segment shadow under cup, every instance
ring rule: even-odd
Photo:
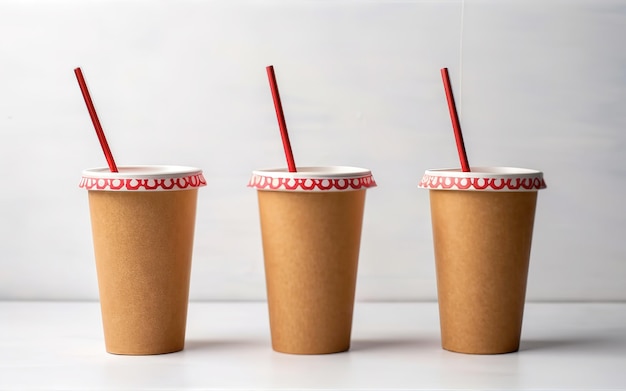
[[[349,350],[357,271],[366,189],[376,186],[370,170],[348,167],[301,167],[296,174],[282,169],[254,171],[249,186],[258,190],[258,197],[268,300],[272,346],[275,351],[296,354],[323,354]]]
[[[119,173],[110,173],[107,168],[84,170],[80,187],[88,190],[93,239],[106,350],[115,354],[140,355],[169,353],[182,350],[184,346],[191,265],[198,188],[206,185],[202,172],[197,168],[173,166],[134,166],[130,167],[119,167]]]
[[[513,352],[519,349],[537,195],[537,191],[546,187],[542,172],[533,170],[503,167],[472,167],[472,172],[462,172],[457,169],[427,170],[419,186],[430,190],[430,201],[436,268],[442,347],[447,350],[464,353],[481,354],[493,354]]]

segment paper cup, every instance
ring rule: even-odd
[[[202,172],[198,168],[173,166],[118,166],[119,173],[112,173],[106,168],[84,170],[80,186],[88,191],[94,247],[106,349],[109,353],[136,355],[168,353],[183,350],[184,344],[188,296],[198,188],[206,185]]]
[[[472,167],[472,172],[462,172],[458,169],[427,170],[418,187],[430,189],[430,198],[437,279],[442,345],[444,349],[457,352],[477,354],[493,354],[513,352],[519,349],[537,192],[546,187],[542,173],[535,170],[505,167]]]
[[[377,186],[369,170],[351,167],[299,167],[297,173],[290,173],[285,169],[255,170],[248,186],[257,189],[260,215],[272,345],[274,351],[296,354],[325,354],[349,350],[363,213],[366,189]]]

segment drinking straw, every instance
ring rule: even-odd
[[[283,145],[289,172],[297,172],[295,163],[289,139],[288,132],[280,98],[273,66],[271,65],[266,67],[268,77],[273,98],[276,113],[281,135]]]
[[[442,67],[441,72],[449,110],[455,137],[459,157],[461,164],[462,172],[471,172],[467,157],[462,134],[460,123],[457,112],[449,76],[448,69]]]
[[[103,130],[98,117],[80,67],[74,69],[74,71],[84,99],[98,138],[106,158],[109,168],[111,172],[118,172],[114,159],[109,147]]]

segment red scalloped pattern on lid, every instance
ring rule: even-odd
[[[102,178],[82,177],[79,187],[88,190],[115,191],[158,191],[181,190],[186,190],[194,188],[198,188],[206,185],[206,181],[202,173],[198,173],[176,178],[154,179],[139,179],[117,178]]]
[[[289,191],[348,191],[365,189],[377,186],[372,174],[361,177],[333,178],[279,178],[253,174],[247,186],[260,190]]]
[[[419,184],[419,187],[428,189],[441,190],[467,190],[490,191],[533,191],[543,189],[547,187],[544,180],[541,176],[531,177],[503,178],[478,178],[441,176],[425,174]]]

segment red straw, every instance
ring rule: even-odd
[[[456,143],[462,170],[464,172],[471,172],[467,157],[465,148],[460,124],[457,112],[449,76],[447,68],[442,68],[441,73],[446,94],[450,115],[454,131]]]
[[[281,134],[282,141],[286,157],[289,172],[297,172],[289,139],[288,132],[280,98],[273,66],[270,65],[266,67],[268,77],[270,85],[277,117]]]
[[[99,120],[94,106],[81,70],[80,68],[76,68],[74,71],[84,99],[98,137],[100,143],[104,153],[111,172],[118,172],[114,159],[109,147],[103,130]]]

